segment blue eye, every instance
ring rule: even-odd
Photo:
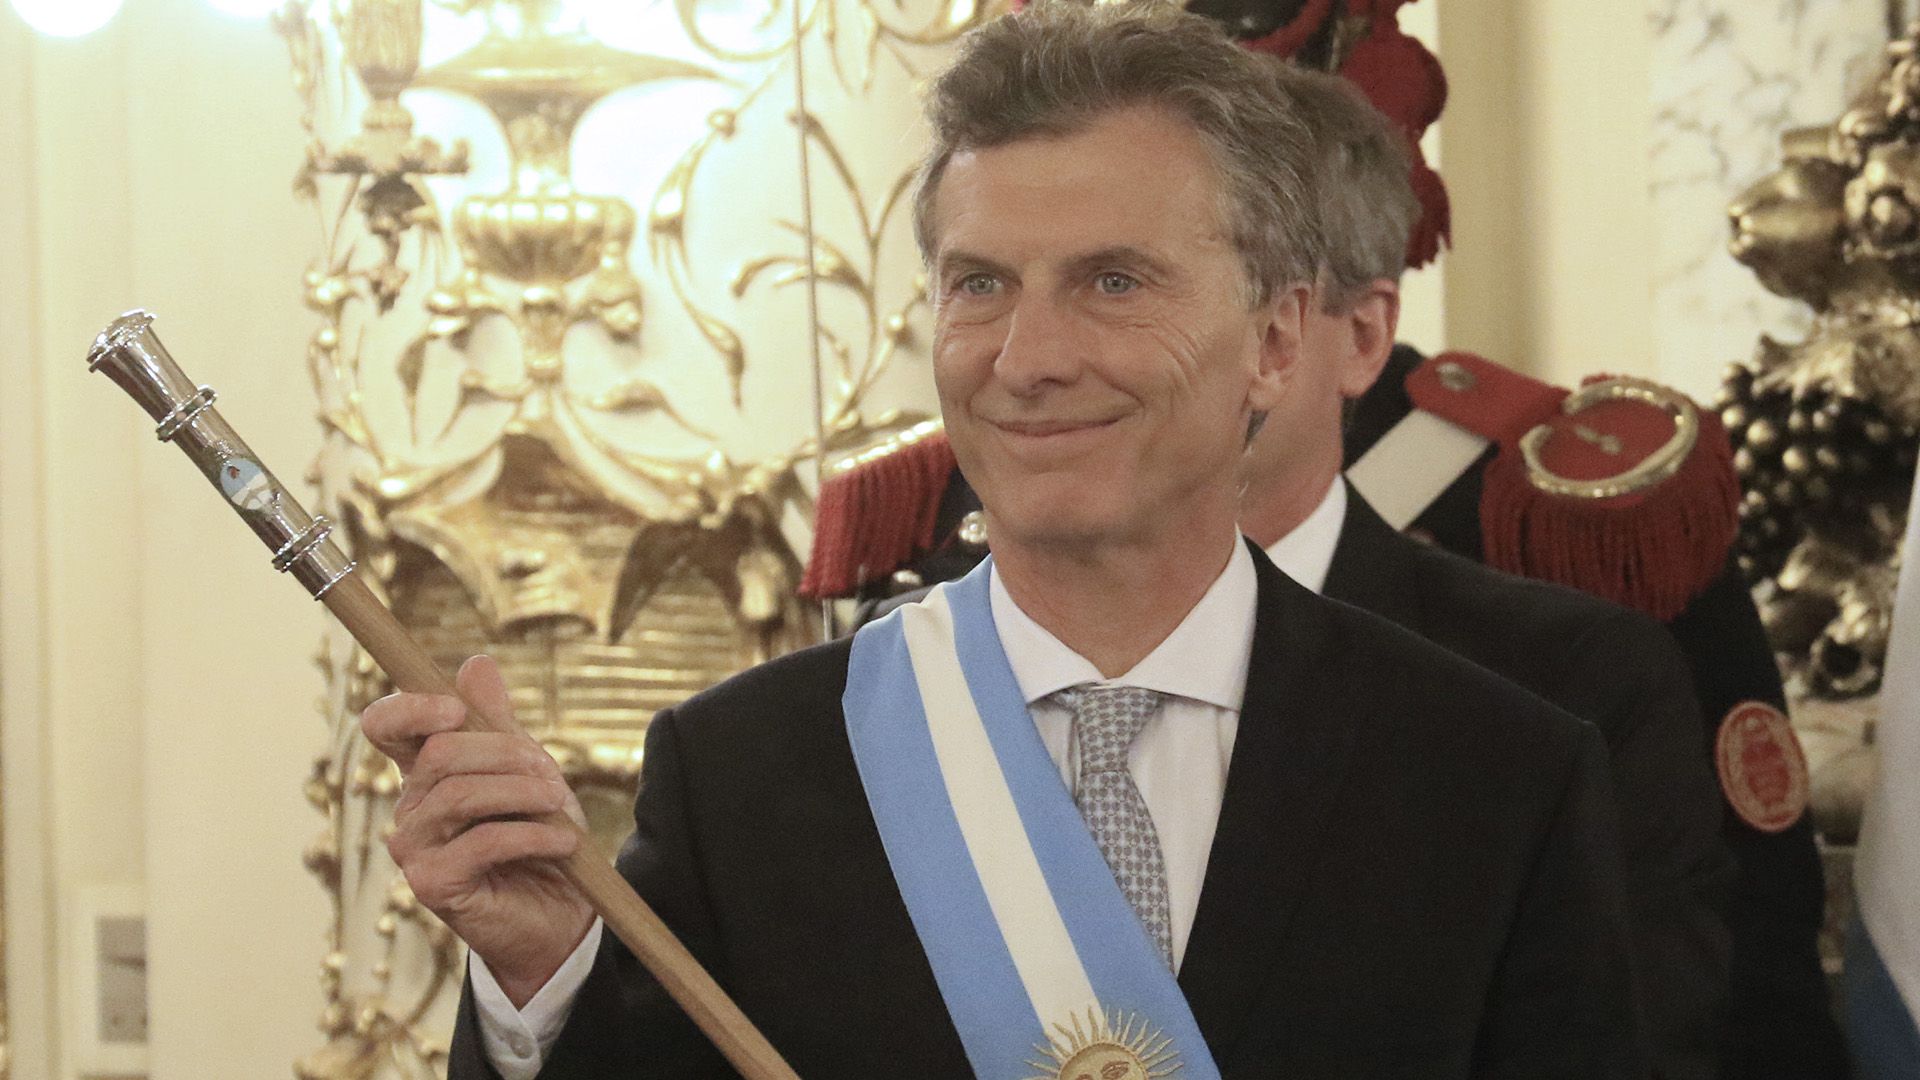
[[[1130,275],[1116,271],[1107,271],[1098,275],[1096,282],[1098,289],[1105,295],[1123,295],[1139,287],[1139,282]]]
[[[997,291],[999,283],[995,276],[982,272],[974,272],[963,276],[957,283],[957,290],[971,296],[988,296]]]

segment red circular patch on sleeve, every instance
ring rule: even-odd
[[[1752,828],[1767,833],[1781,832],[1802,818],[1808,803],[1810,784],[1805,756],[1785,714],[1765,702],[1751,701],[1736,705],[1721,723],[1716,744],[1716,763],[1723,792],[1735,812]]]

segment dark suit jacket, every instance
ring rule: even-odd
[[[1732,936],[1731,987],[1719,1044],[1723,1080],[1844,1080],[1850,1070],[1839,1028],[1833,1018],[1816,944],[1823,917],[1825,885],[1810,815],[1780,833],[1763,833],[1749,825],[1723,803],[1722,834],[1739,868],[1727,917]],[[1778,669],[1751,596],[1730,556],[1726,571],[1668,625],[1688,662],[1703,722],[1703,744],[1712,746],[1724,718],[1739,704],[1756,699],[1786,710]],[[1345,460],[1352,464],[1413,407],[1403,384],[1423,358],[1404,344],[1395,348],[1384,373],[1353,407],[1346,429]],[[1414,521],[1411,530],[1431,536],[1440,546],[1477,562],[1484,557],[1479,512],[1484,464],[1498,451],[1490,448],[1477,466],[1469,469]]]
[[[1723,913],[1735,869],[1720,837],[1720,799],[1685,661],[1669,633],[1655,620],[1574,590],[1505,574],[1397,533],[1355,492],[1349,492],[1348,508],[1323,593],[1374,612],[1496,673],[1599,727],[1609,746],[1612,778],[1619,799],[1635,945],[1636,979],[1657,1075],[1674,1080],[1714,1077],[1721,1008],[1725,1003],[1730,949]]]
[[[1179,983],[1226,1078],[1581,1078],[1644,1076],[1632,1002],[1614,812],[1602,739],[1591,726],[1374,616],[1306,592],[1259,558],[1259,604],[1248,685],[1213,850]],[[649,731],[635,836],[618,865],[804,1078],[964,1078],[971,1073],[888,866],[849,748],[840,706],[850,646],[844,640],[790,655],[736,677],[655,718]],[[700,1077],[732,1075],[611,934],[542,1073],[543,1078]],[[453,1079],[489,1077],[469,995],[463,1002],[450,1062]]]

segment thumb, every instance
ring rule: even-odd
[[[487,727],[500,728],[505,721],[511,721],[513,714],[507,687],[496,661],[485,655],[477,655],[468,659],[461,667],[456,676],[455,683],[460,696],[468,706],[486,720],[493,722]]]

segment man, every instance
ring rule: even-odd
[[[1205,21],[1158,5],[1088,8],[1055,4],[996,21],[972,35],[929,101],[935,143],[915,210],[936,299],[935,377],[954,452],[985,503],[996,553],[976,574],[852,638],[773,661],[655,716],[624,873],[803,1076],[1121,1076],[1622,1077],[1642,1075],[1603,743],[1593,728],[1371,615],[1311,596],[1254,556],[1237,535],[1238,465],[1249,432],[1288,397],[1318,250],[1314,159],[1294,76],[1239,51]],[[528,741],[459,732],[452,700],[397,694],[367,709],[366,734],[407,772],[390,847],[418,897],[468,941],[475,958],[451,1057],[452,1076],[727,1076],[724,1065],[544,862],[578,841],[522,818],[569,804],[553,766]],[[484,660],[462,671],[463,689],[502,706],[505,692]]]
[[[1845,1080],[1850,1068],[1817,949],[1827,895],[1812,817],[1804,807],[1789,824],[1751,820],[1729,796],[1738,790],[1722,772],[1722,837],[1738,868],[1725,911],[1731,946],[1729,985],[1717,1046],[1723,1080],[1800,1080],[1809,1076]],[[1666,624],[1687,662],[1707,746],[1715,745],[1728,720],[1761,708],[1783,726],[1788,704],[1773,651],[1745,581],[1730,557],[1724,571]],[[1470,560],[1484,559],[1481,525],[1483,458],[1456,478],[1409,527],[1439,548]],[[1383,374],[1354,405],[1346,436],[1346,462],[1356,462],[1414,408],[1403,386],[1424,359],[1410,348],[1396,345]]]
[[[1607,737],[1627,856],[1637,982],[1647,1021],[1656,1075],[1673,1078],[1716,1077],[1717,1041],[1728,978],[1728,942],[1722,914],[1733,866],[1719,838],[1720,806],[1685,660],[1667,632],[1650,618],[1562,587],[1503,574],[1394,531],[1341,477],[1343,406],[1373,386],[1393,344],[1398,311],[1397,283],[1415,208],[1398,139],[1370,105],[1344,85],[1330,82],[1306,88],[1327,98],[1314,109],[1331,174],[1322,186],[1329,245],[1317,299],[1305,320],[1305,346],[1296,391],[1263,431],[1247,461],[1241,527],[1296,581],[1326,595],[1375,612],[1595,723]]]
[[[1396,137],[1373,108],[1340,81],[1320,80],[1301,84],[1327,164],[1320,218],[1328,238],[1327,263],[1305,320],[1305,354],[1288,401],[1271,416],[1248,459],[1241,526],[1286,573],[1309,588],[1384,616],[1596,724],[1607,735],[1628,853],[1639,984],[1660,1076],[1713,1076],[1728,977],[1727,934],[1721,914],[1733,868],[1718,837],[1719,805],[1686,664],[1667,632],[1649,618],[1568,589],[1506,575],[1400,535],[1341,479],[1343,404],[1374,385],[1393,341],[1398,305],[1397,281],[1415,208],[1407,183],[1407,163]]]
[[[1671,714],[1664,723],[1609,721],[1631,702],[1632,693],[1619,674],[1642,669],[1625,658],[1567,646],[1558,651],[1574,666],[1563,672],[1544,657],[1564,634],[1520,620],[1503,635],[1483,631],[1473,618],[1441,619],[1431,590],[1395,597],[1378,583],[1419,572],[1447,578],[1438,561],[1407,546],[1356,542],[1381,532],[1377,514],[1356,510],[1346,516],[1356,544],[1343,532],[1324,592],[1386,616],[1526,686],[1603,728],[1615,750],[1615,774],[1628,850],[1655,851],[1634,839],[1636,821],[1651,822],[1672,809],[1655,755],[1673,752],[1686,764],[1716,743],[1728,719],[1760,709],[1785,731],[1786,698],[1771,647],[1748,589],[1732,559],[1674,615],[1660,614],[1684,658],[1698,709],[1700,736],[1681,739]],[[1850,1070],[1817,949],[1826,894],[1811,816],[1803,810],[1791,822],[1753,820],[1732,779],[1722,774],[1721,837],[1737,868],[1724,909],[1729,938],[1728,982],[1713,1047],[1724,1080],[1844,1079]],[[1415,408],[1406,387],[1424,359],[1410,347],[1395,346],[1380,373],[1377,359],[1362,364],[1343,389],[1349,397],[1343,457],[1351,468]],[[1693,1046],[1688,1055],[1697,1062],[1706,973],[1697,950],[1674,949],[1642,961],[1645,975],[1674,982],[1665,998],[1676,1007],[1664,1015],[1650,1011],[1657,1063],[1674,1069],[1671,1047]],[[1409,529],[1436,546],[1477,563],[1487,559],[1480,510],[1489,452],[1449,481]],[[1364,225],[1343,242],[1330,232],[1330,250],[1351,252],[1348,278],[1355,332],[1379,345],[1364,324],[1381,311],[1378,289],[1397,281],[1402,263],[1393,240],[1367,232],[1379,224],[1357,197],[1346,210]],[[1699,904],[1708,876],[1696,873],[1691,920],[1680,905],[1669,906],[1671,933],[1682,934],[1689,922],[1704,928]],[[1520,595],[1490,587],[1485,595],[1454,590],[1470,608],[1507,611]],[[1626,730],[1667,731],[1665,752],[1641,736],[1633,761],[1620,755]],[[1572,695],[1575,670],[1589,675],[1591,710]],[[1344,187],[1349,193],[1398,181],[1355,175]],[[1564,592],[1535,591],[1542,601]],[[1639,771],[1640,783],[1622,771]]]

